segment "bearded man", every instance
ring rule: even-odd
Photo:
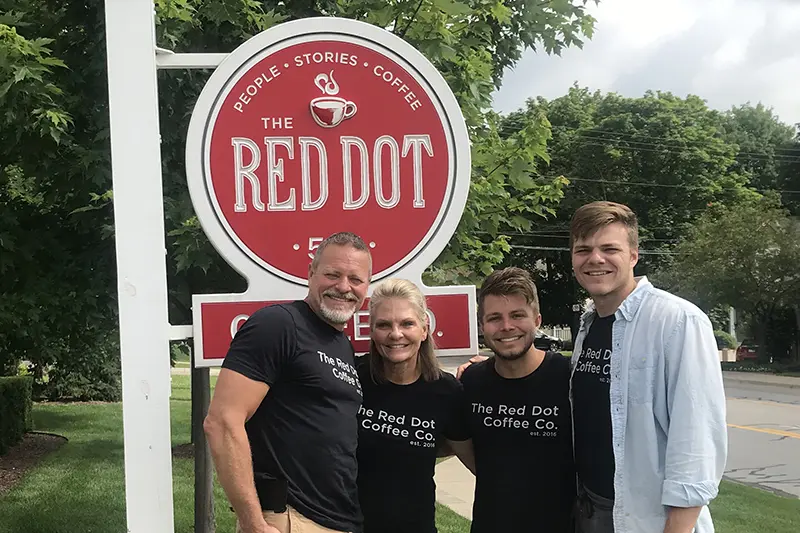
[[[204,425],[219,479],[237,515],[237,533],[348,532],[360,530],[361,520],[356,483],[357,413],[363,396],[355,368],[353,347],[342,329],[366,299],[371,273],[371,254],[361,237],[345,232],[332,235],[320,244],[309,267],[308,292],[306,299],[268,306],[254,313],[237,332],[225,357]]]

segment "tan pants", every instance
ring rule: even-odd
[[[290,506],[287,506],[287,511],[282,513],[277,513],[270,511],[264,511],[263,515],[267,523],[271,526],[275,527],[281,533],[346,533],[327,528],[320,525],[300,514],[297,510]],[[236,533],[241,533],[242,531],[237,521]]]

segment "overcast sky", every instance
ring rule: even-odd
[[[712,108],[725,110],[735,105],[761,102],[774,109],[782,121],[792,124],[800,122],[800,0],[602,0],[597,8],[592,2],[589,9],[597,20],[594,38],[586,42],[583,49],[567,49],[560,57],[527,51],[514,69],[506,73],[501,90],[494,97],[495,108],[502,112],[512,111],[522,106],[527,98],[540,95],[550,99],[562,96],[574,82],[593,90],[612,91],[631,97],[641,96],[648,89],[670,91],[679,96],[695,94],[705,99]]]

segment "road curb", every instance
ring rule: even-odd
[[[757,482],[752,482],[731,477],[724,473],[723,478],[726,481],[738,485],[758,489],[776,496],[789,499],[796,499],[800,498],[795,494],[767,486]]]
[[[758,385],[768,387],[791,389],[800,389],[800,383],[785,383],[743,378],[735,377],[728,377],[723,374],[724,381],[730,383],[741,384]]]

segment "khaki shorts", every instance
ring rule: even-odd
[[[270,511],[263,511],[264,518],[269,525],[275,527],[281,533],[348,533],[338,531],[324,527],[316,523],[302,515],[295,509],[291,506],[287,506],[287,511],[281,513],[277,513]],[[241,533],[241,530],[237,521],[236,533]]]

